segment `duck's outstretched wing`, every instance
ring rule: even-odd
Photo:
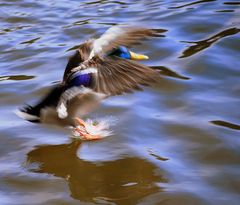
[[[129,60],[124,59],[117,57],[113,56],[111,57],[104,57],[106,58],[95,57],[81,65],[86,69],[82,70],[90,73],[88,74],[91,75],[92,83],[92,87],[93,91],[104,94],[109,95],[119,95],[125,93],[131,92],[135,90],[141,90],[141,84],[146,86],[151,84],[155,82],[158,75],[157,71],[154,70],[148,67]],[[80,65],[77,69],[81,69]]]
[[[133,26],[114,26],[109,29],[99,38],[93,41],[92,50],[90,55],[90,59],[91,58],[97,55],[105,54],[111,51],[119,46],[125,46],[127,47],[135,43],[139,43],[140,40],[144,38],[154,36],[158,36],[158,30],[150,29],[141,27]]]
[[[91,39],[80,45],[79,45],[77,50],[74,55],[70,58],[65,70],[64,75],[64,82],[70,74],[72,69],[79,66],[86,61],[88,61],[97,56],[105,57],[115,49],[120,46],[124,46],[128,47],[135,43],[139,43],[142,39],[153,36],[159,36],[159,33],[164,32],[166,30],[156,29],[150,29],[141,27],[133,26],[115,26],[108,29],[100,38],[96,39]]]

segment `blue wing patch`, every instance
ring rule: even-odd
[[[82,73],[78,71],[78,72],[73,73],[70,77],[67,83],[69,89],[70,88],[76,86],[82,86],[80,85],[87,87],[89,87],[91,84],[91,75],[90,73],[80,74]]]

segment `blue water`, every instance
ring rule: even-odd
[[[6,205],[87,204],[151,204],[172,205],[224,204],[238,205],[240,200],[240,132],[240,116],[239,51],[240,45],[239,36],[240,6],[238,1],[230,0],[170,1],[148,0],[130,1],[68,1],[62,0],[56,1],[2,0],[0,7],[0,34],[1,38],[0,51],[0,95],[1,99],[0,136],[0,204]],[[152,28],[166,30],[161,37],[151,39],[133,48],[134,51],[148,55],[151,59],[143,63],[147,65],[157,65],[165,68],[158,83],[153,88],[147,88],[142,92],[109,98],[89,117],[110,116],[117,121],[114,130],[115,134],[101,141],[81,143],[70,138],[68,130],[58,127],[30,123],[19,118],[12,112],[27,102],[33,103],[43,96],[55,82],[61,80],[69,56],[73,54],[72,48],[90,38],[97,37],[112,25],[133,23]],[[174,75],[169,69],[180,75]]]

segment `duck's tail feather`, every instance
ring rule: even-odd
[[[39,103],[34,106],[27,105],[21,108],[17,111],[15,113],[20,117],[31,122],[40,122],[40,117],[41,111],[43,108],[50,107],[56,107],[60,98],[60,97],[64,90],[64,88],[62,85],[58,85],[54,87],[46,97],[42,99]]]
[[[36,110],[34,109],[35,108],[29,105],[25,105],[24,107],[20,108],[20,109],[15,111],[15,114],[19,116],[19,117],[28,121],[36,123],[40,122],[40,116],[34,113],[36,113]]]

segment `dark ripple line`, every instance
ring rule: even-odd
[[[12,32],[26,28],[32,27],[27,25],[26,25],[24,26],[19,26],[11,28],[5,28],[1,30],[0,31],[0,35],[5,34],[11,32]]]
[[[240,2],[225,2],[222,4],[229,5],[240,5]]]
[[[0,81],[11,80],[19,81],[22,80],[28,80],[34,78],[35,76],[20,75],[11,75],[7,76],[0,76]]]
[[[63,28],[69,28],[75,26],[79,26],[83,25],[90,24],[91,19],[90,18],[88,19],[76,21],[69,25],[63,26]]]
[[[234,35],[240,32],[240,29],[233,27],[235,28],[230,28],[223,31],[207,39],[199,41],[180,41],[182,42],[192,44],[196,44],[194,45],[189,47],[183,51],[181,56],[178,58],[183,58],[191,56],[211,46],[211,45],[219,40],[228,36]]]
[[[148,150],[149,154],[150,155],[154,157],[156,159],[161,161],[165,161],[169,160],[169,158],[163,157],[156,154],[151,150]]]
[[[186,4],[180,6],[170,7],[168,8],[171,9],[175,9],[182,8],[197,4],[210,2],[217,1],[215,0],[201,0],[199,1],[198,1]]]
[[[126,3],[121,1],[113,1],[103,0],[100,0],[96,1],[83,3],[87,5],[100,4],[106,4],[110,3],[115,4],[126,5]]]
[[[210,121],[210,123],[220,126],[225,127],[236,130],[240,130],[240,125],[231,123],[226,121],[218,120],[212,120],[214,121]]]
[[[227,10],[228,9],[224,10],[219,10],[214,12],[221,12],[219,13],[224,12],[234,12],[236,10],[229,10],[231,9]]]
[[[42,37],[38,37],[36,38],[19,43],[21,44],[31,44],[35,42],[41,38]]]

